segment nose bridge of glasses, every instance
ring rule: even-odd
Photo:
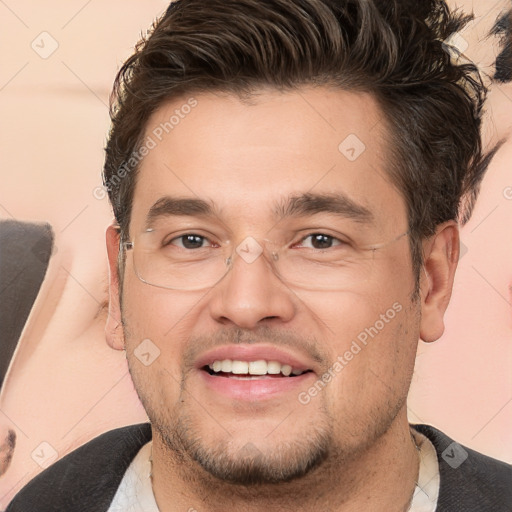
[[[244,262],[249,265],[253,263],[261,257],[263,257],[271,261],[277,258],[276,244],[270,240],[263,238],[256,238],[252,236],[246,236],[243,240],[231,248],[231,253],[229,258],[231,263],[234,263],[234,255],[236,252],[237,258],[235,259],[240,259]]]
[[[279,251],[276,243],[271,240],[263,238],[256,238],[252,236],[248,236],[231,248],[231,252],[226,261],[227,266],[233,266],[236,260],[242,260],[241,263],[247,265],[251,265],[261,259],[263,259],[275,271],[275,264],[279,258]]]

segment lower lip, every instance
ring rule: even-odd
[[[298,395],[300,388],[304,389],[305,384],[310,380],[314,380],[314,372],[308,372],[298,376],[290,377],[266,378],[248,380],[234,378],[210,375],[207,371],[200,370],[201,375],[208,388],[216,392],[237,400],[247,400],[251,401],[268,399],[273,398],[277,395],[295,391]]]

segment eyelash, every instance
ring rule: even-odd
[[[347,242],[336,237],[332,235],[325,233],[316,231],[308,234],[304,236],[300,239],[298,243],[302,244],[309,238],[315,236],[319,236],[328,237],[331,242],[339,242],[333,246],[347,245]],[[183,240],[184,238],[189,236],[196,237],[203,239],[203,241],[208,240],[208,237],[190,232],[192,233],[186,233],[174,238],[163,244],[163,246],[176,245],[172,243],[177,240]],[[185,247],[179,247],[183,249],[188,249]],[[315,249],[313,246],[309,248]],[[316,250],[322,250],[321,248]],[[292,245],[297,245],[296,243]],[[199,248],[204,248],[203,246]],[[189,250],[194,250],[193,248]]]

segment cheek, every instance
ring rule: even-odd
[[[184,348],[196,322],[195,316],[197,303],[200,298],[192,294],[185,294],[159,288],[142,283],[135,276],[135,280],[126,278],[123,294],[123,309],[122,313],[127,357],[132,377],[143,402],[153,409],[161,403],[174,403],[178,398],[182,377],[182,365]],[[147,404],[150,399],[153,405]]]
[[[132,342],[148,338],[156,340],[162,344],[162,350],[173,349],[180,349],[180,343],[175,341],[190,333],[190,326],[194,325],[195,315],[197,311],[197,305],[201,298],[199,293],[186,293],[160,288],[143,283],[135,276],[126,276],[123,292],[123,308],[122,315]]]
[[[414,283],[411,270],[407,267],[407,272],[393,273],[389,270],[381,273],[380,277],[361,289],[334,293],[319,293],[301,297],[314,314],[310,318],[317,318],[316,324],[322,331],[323,339],[319,337],[319,341],[328,345],[331,360],[329,392],[324,396],[329,410],[338,411],[339,418],[350,418],[355,425],[363,426],[369,417],[379,417],[387,414],[382,407],[396,411],[404,401],[408,391],[414,365],[417,344],[419,337],[419,305],[410,303]],[[342,421],[344,428],[352,428],[351,423]]]
[[[301,302],[307,306],[311,313],[310,317],[320,329],[323,336],[332,341],[328,344],[332,359],[349,349],[352,341],[358,341],[362,346],[374,339],[380,341],[372,345],[373,351],[391,351],[401,324],[417,323],[419,328],[419,319],[410,309],[412,293],[414,289],[414,280],[410,264],[406,260],[401,267],[396,258],[377,262],[379,267],[374,269],[372,273],[365,273],[367,279],[336,292],[297,292]],[[412,325],[407,325],[406,332],[410,332]],[[319,337],[319,342],[324,341]]]
[[[349,434],[356,436],[373,428],[377,430],[388,425],[405,406],[413,372],[419,329],[416,313],[403,306],[401,310],[398,303],[388,304],[391,308],[371,308],[366,311],[368,321],[351,330],[354,334],[346,339],[342,333],[338,338],[338,351],[342,357],[337,357],[339,372],[332,382],[331,391],[326,394],[326,406],[338,418],[337,426],[340,437]]]

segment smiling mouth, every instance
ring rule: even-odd
[[[252,361],[246,361],[226,359],[224,360],[216,360],[201,369],[213,376],[229,378],[241,380],[256,380],[272,378],[294,378],[312,371],[308,369],[292,368],[292,366],[275,361],[258,360]]]

